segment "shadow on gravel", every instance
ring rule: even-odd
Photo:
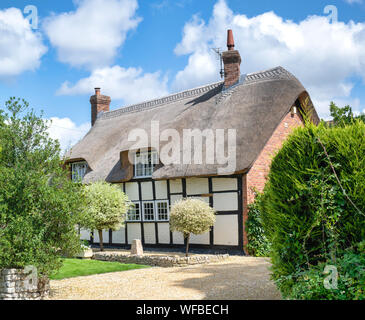
[[[219,300],[225,300],[229,299],[236,300],[269,300],[280,300],[281,296],[274,283],[270,278],[269,263],[263,259],[246,264],[234,263],[205,265],[175,269],[170,272],[191,274],[191,277],[184,280],[174,282],[174,286],[193,289],[199,291],[205,295],[204,299]]]

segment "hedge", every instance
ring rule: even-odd
[[[285,143],[273,160],[269,177],[260,206],[262,220],[266,235],[271,245],[271,255],[273,266],[273,279],[277,281],[280,290],[285,295],[290,293],[295,282],[284,280],[299,272],[307,270],[325,263],[335,264],[338,258],[344,258],[344,252],[350,248],[355,254],[359,254],[357,246],[365,237],[365,124],[357,120],[353,124],[340,127],[328,128],[323,122],[318,126],[309,123],[303,128],[297,128]]]

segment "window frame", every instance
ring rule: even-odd
[[[159,161],[157,151],[151,150],[147,151],[137,152],[134,155],[134,178],[139,179],[144,178],[148,178],[152,177],[153,172],[155,168]],[[151,170],[151,174],[146,174],[147,168],[149,172]],[[149,155],[151,158],[151,162],[148,162]],[[140,160],[142,157],[142,163]],[[147,165],[145,162],[147,159]]]
[[[127,212],[126,222],[147,222],[145,223],[154,222],[169,222],[170,218],[170,204],[168,199],[163,199],[161,200],[151,200],[131,201],[131,202],[139,205],[139,219],[133,219],[133,220],[129,218],[129,213]],[[167,207],[167,219],[160,219],[158,209],[158,203],[165,203]],[[153,205],[153,220],[150,220],[146,219],[145,210],[145,204],[147,203],[152,203]]]
[[[142,205],[142,212],[143,222],[155,222],[156,220],[156,215],[155,200],[147,200],[145,201],[141,201]],[[147,203],[152,203],[153,205],[153,219],[151,220],[146,219],[145,214],[145,204],[149,204]]]
[[[141,217],[142,217],[141,212],[141,205],[140,201],[130,201],[134,204],[138,204],[139,218],[140,219],[130,219],[129,216],[129,212],[130,208],[127,213],[127,217],[126,221],[129,222],[138,222],[142,220]],[[136,217],[136,214],[135,215]]]
[[[169,200],[155,200],[155,207],[156,211],[155,214],[156,221],[167,222],[170,220],[170,207]],[[159,214],[158,202],[159,203],[165,203],[166,205],[167,213],[167,218],[165,219],[160,219]]]
[[[76,162],[72,162],[71,165],[71,180],[76,183],[78,182],[82,182],[83,179],[86,173],[88,166],[87,162],[85,161],[80,161]],[[80,174],[79,176],[79,170],[76,171],[75,168],[76,166],[80,166],[82,165],[84,166],[83,170],[84,170],[82,177]],[[77,175],[79,179],[76,179],[76,173]]]

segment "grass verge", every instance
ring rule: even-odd
[[[134,264],[124,264],[117,262],[110,262],[94,260],[76,259],[62,259],[63,265],[57,273],[49,278],[53,280],[58,280],[75,277],[114,272],[125,271],[135,269],[148,268],[149,266],[140,265]]]

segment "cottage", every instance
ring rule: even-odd
[[[110,97],[102,95],[99,88],[95,88],[95,94],[90,98],[92,127],[85,137],[71,149],[67,159],[71,166],[73,179],[81,179],[85,183],[102,180],[119,185],[136,206],[130,210],[125,226],[117,231],[103,230],[104,242],[121,247],[130,245],[134,239],[141,239],[144,246],[161,247],[184,246],[183,235],[169,231],[169,208],[176,200],[186,197],[198,197],[209,203],[217,212],[216,223],[209,233],[191,237],[191,247],[231,250],[244,250],[247,239],[244,228],[247,217],[247,206],[254,200],[255,190],[263,190],[272,156],[295,127],[303,125],[303,114],[317,124],[319,118],[304,87],[291,73],[281,67],[245,75],[240,74],[241,55],[234,47],[233,36],[229,29],[227,45],[228,49],[222,55],[224,66],[224,81],[209,84],[167,96],[114,110],[109,109]],[[90,231],[81,230],[82,239],[90,239]],[[99,243],[98,235],[94,232],[93,243]]]

